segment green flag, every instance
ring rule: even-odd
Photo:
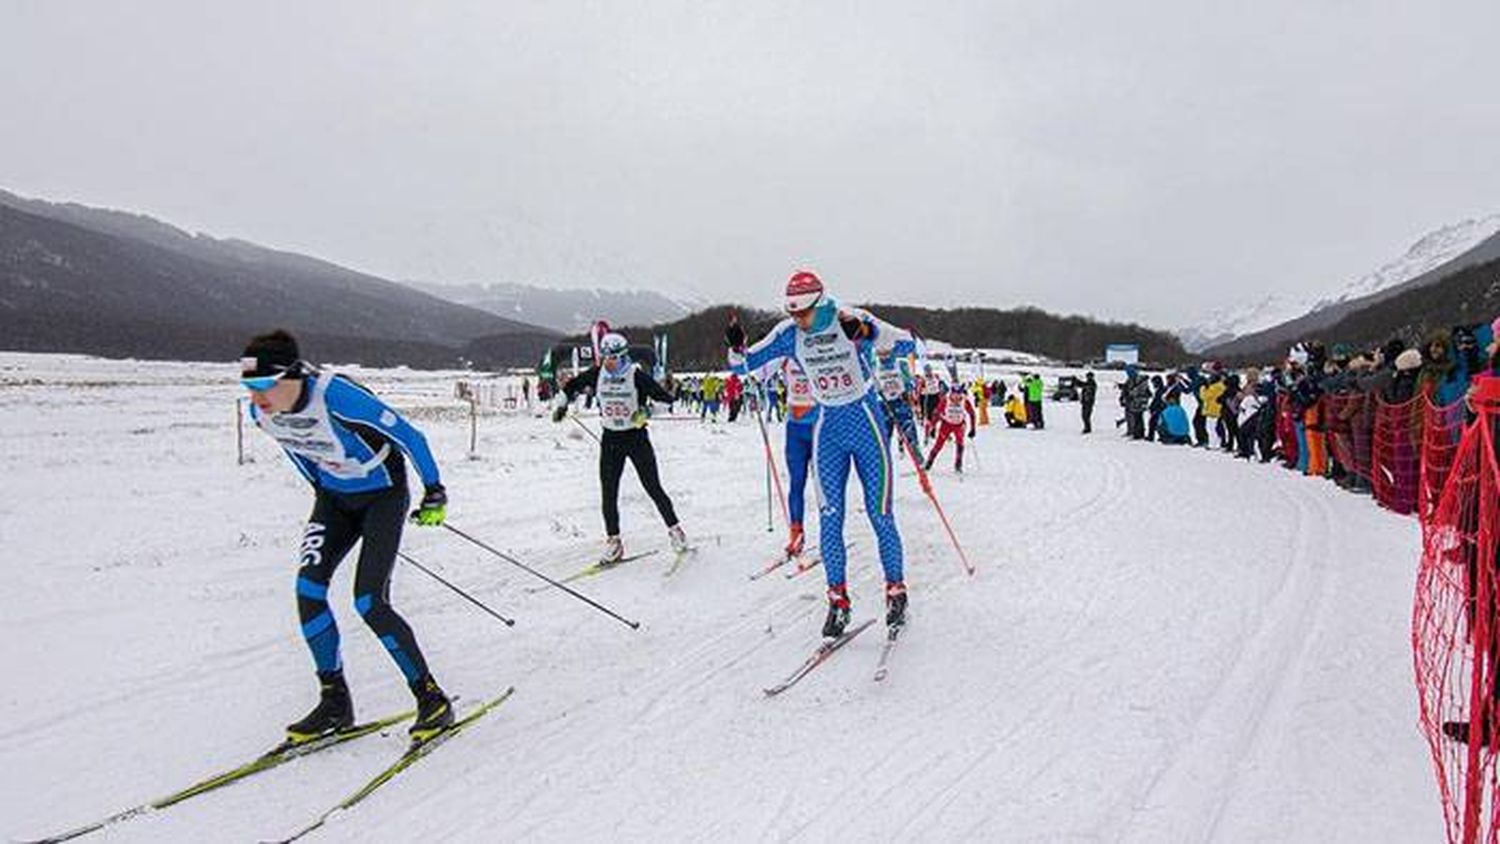
[[[544,381],[552,381],[554,377],[554,369],[552,355],[552,349],[549,347],[544,355],[538,368],[538,379]]]

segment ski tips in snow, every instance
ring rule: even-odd
[[[699,550],[697,546],[690,546],[682,550],[674,552],[674,558],[672,563],[664,572],[663,577],[671,577],[679,571],[684,563],[687,559],[696,555]]]
[[[889,674],[889,659],[901,634],[906,625],[902,624],[887,628],[887,636],[881,650],[876,669],[873,676],[874,682],[883,682]]]
[[[363,786],[326,811],[312,822],[289,837],[275,840],[281,844],[289,844],[323,827],[327,822],[340,813],[353,808],[439,746],[466,729],[485,715],[507,701],[516,691],[512,685],[499,695],[484,702],[444,729],[429,737],[415,740],[396,761],[375,775]]]
[[[782,681],[762,691],[768,697],[773,697],[782,693],[796,684],[870,626],[874,624],[875,619],[871,618],[863,621],[846,631],[838,637],[824,641],[814,651],[795,671]]]
[[[187,800],[227,786],[295,759],[382,731],[415,716],[413,709],[373,721],[357,724],[349,729],[301,742],[286,740],[248,762],[205,779],[174,793],[116,813],[110,816],[63,833],[38,839],[21,840],[21,844],[54,844],[74,839],[157,810],[162,810]]]
[[[641,552],[625,556],[618,560],[610,562],[597,561],[557,581],[558,584],[567,584],[583,579],[599,575],[628,563],[658,554],[661,549],[651,549]],[[536,586],[525,587],[524,591],[530,594],[536,594],[555,588],[552,583],[544,583]]]

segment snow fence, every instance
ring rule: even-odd
[[[1496,455],[1496,437],[1500,435],[1500,377],[1478,379],[1472,401],[1475,419],[1464,427],[1464,407],[1419,407],[1423,423],[1420,442],[1422,497],[1418,513],[1423,525],[1423,554],[1417,577],[1412,626],[1415,677],[1419,695],[1420,723],[1431,752],[1450,842],[1500,842],[1500,825],[1496,821],[1500,784],[1496,762],[1500,752],[1500,623],[1497,617],[1500,569],[1496,558],[1500,533],[1500,468]],[[1402,432],[1409,410],[1394,408],[1390,414],[1401,417],[1386,425]]]

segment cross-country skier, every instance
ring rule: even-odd
[[[633,464],[641,484],[656,506],[667,527],[670,543],[676,553],[689,551],[688,541],[676,515],[671,501],[660,482],[655,453],[646,430],[647,419],[646,399],[669,403],[672,396],[630,358],[628,341],[618,333],[609,333],[600,340],[600,363],[581,373],[566,383],[554,403],[553,422],[561,422],[573,397],[590,388],[599,402],[602,433],[599,466],[603,515],[607,535],[600,563],[618,563],[625,555],[620,533],[618,501],[620,482],[627,459]]]
[[[950,437],[954,439],[956,448],[955,471],[962,474],[965,433],[965,421],[967,420],[967,435],[970,440],[976,435],[976,412],[968,392],[961,382],[954,381],[947,392],[940,399],[937,414],[940,421],[938,435],[926,460],[925,469],[930,472],[937,457]]]
[[[936,411],[939,399],[944,391],[942,382],[930,364],[924,364],[924,369],[919,386],[924,435],[928,441],[934,436],[938,419]]]
[[[820,540],[827,580],[829,608],[822,635],[836,638],[844,632],[851,610],[845,579],[846,550],[843,537],[846,487],[851,463],[864,487],[865,508],[875,533],[886,580],[887,625],[893,628],[904,625],[907,602],[901,541],[893,511],[893,473],[888,444],[879,421],[879,404],[871,379],[869,352],[887,353],[898,339],[910,339],[907,333],[886,324],[862,310],[844,307],[825,292],[822,281],[810,271],[793,273],[786,289],[785,309],[790,316],[744,352],[745,334],[736,320],[726,329],[730,366],[741,372],[760,369],[780,359],[793,358],[806,372],[814,399],[821,405],[814,433],[814,450],[821,497]]]
[[[800,558],[805,550],[805,490],[813,455],[814,428],[819,416],[819,409],[807,377],[795,359],[790,357],[780,360],[782,376],[787,389],[784,453],[789,479],[787,495],[789,526],[789,536],[785,551],[787,558]]]
[[[882,413],[885,434],[896,450],[898,463],[900,453],[907,449],[920,449],[921,445],[912,407],[914,382],[908,366],[908,357],[916,347],[911,341],[903,340],[896,342],[888,353],[878,358],[876,362],[876,377],[882,401]]]
[[[362,543],[354,579],[355,608],[395,661],[417,701],[417,717],[409,732],[418,739],[429,738],[453,722],[450,701],[434,680],[411,629],[389,602],[390,582],[409,502],[404,454],[415,464],[425,490],[414,519],[423,526],[438,526],[444,521],[447,499],[439,471],[422,433],[369,391],[344,376],[321,372],[302,360],[295,339],[284,330],[253,337],[241,357],[242,384],[251,392],[251,419],[279,443],[291,461],[313,487],[315,500],[303,537],[296,586],[297,604],[303,634],[313,656],[321,690],[320,703],[305,717],[287,727],[290,740],[307,741],[354,725],[353,703],[342,672],[339,633],[327,599],[328,586],[338,565],[357,542]]]

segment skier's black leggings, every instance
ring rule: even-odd
[[[654,503],[667,526],[675,526],[678,522],[672,503],[660,482],[654,450],[644,427],[621,432],[607,430],[603,433],[599,465],[602,496],[602,506],[607,535],[618,536],[620,531],[618,501],[620,482],[627,459],[633,464],[641,484]]]
[[[389,603],[390,582],[409,501],[404,485],[377,492],[344,495],[319,489],[304,535],[296,587],[298,609],[302,630],[320,674],[341,670],[339,634],[326,594],[336,568],[357,541],[362,541],[354,579],[355,608],[391,655],[409,683],[426,676],[428,668],[410,628]]]

